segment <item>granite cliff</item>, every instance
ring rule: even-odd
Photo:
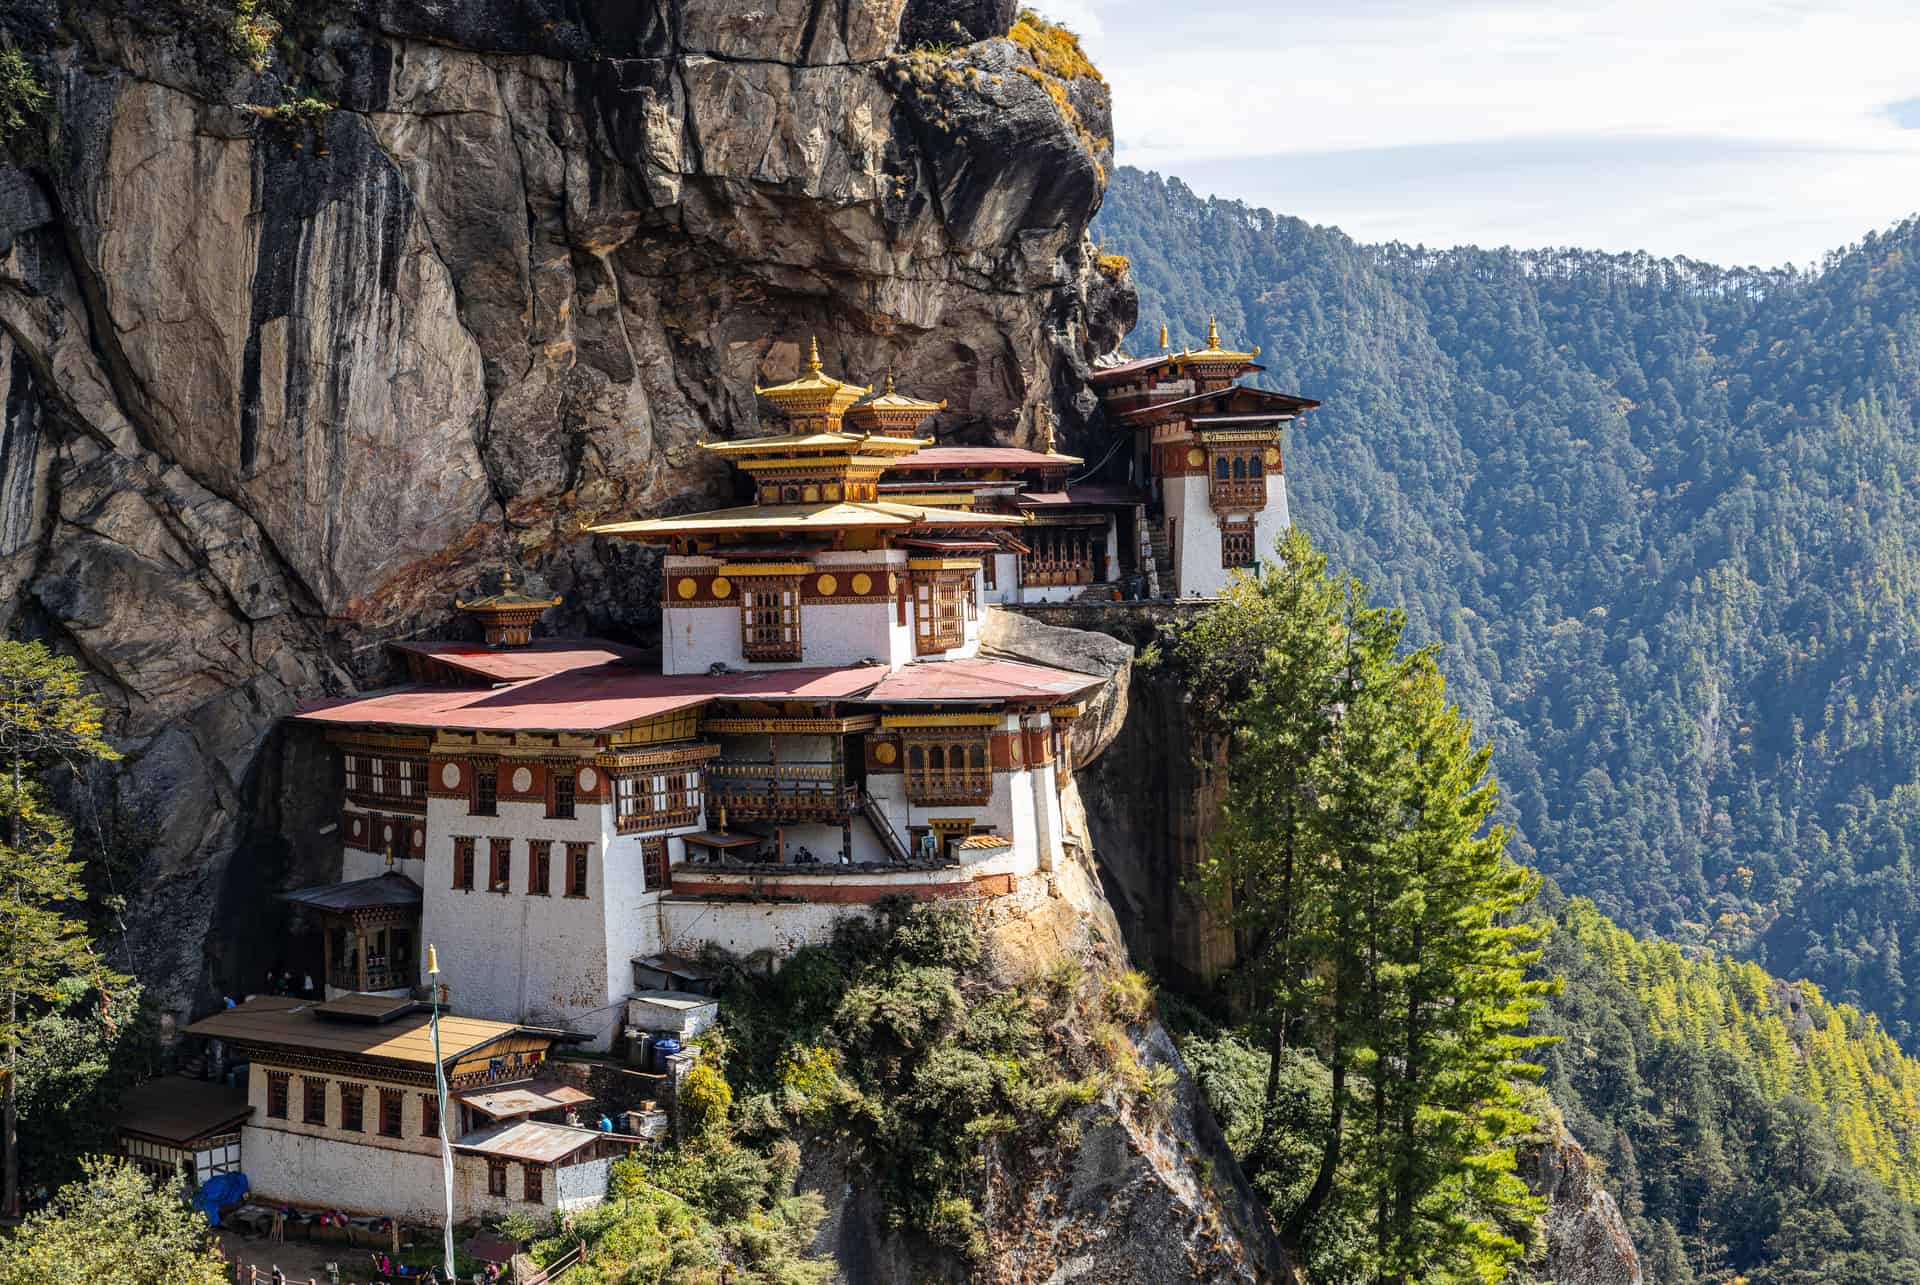
[[[755,380],[791,375],[810,333],[836,369],[949,399],[935,431],[954,440],[1028,441],[1043,405],[1072,433],[1094,405],[1078,376],[1132,324],[1132,293],[1099,273],[1084,231],[1101,197],[1111,130],[1103,84],[1036,64],[1035,52],[1007,38],[1012,4],[869,0],[689,4],[344,2],[307,6],[99,0],[7,6],[0,25],[49,93],[0,166],[0,626],[53,639],[81,655],[108,694],[125,760],[91,789],[88,827],[141,889],[126,923],[134,963],[165,1010],[180,1014],[273,965],[272,924],[233,911],[296,873],[327,877],[304,782],[322,765],[273,731],[296,699],[379,680],[382,640],[443,629],[450,593],[508,557],[541,571],[568,600],[563,627],[644,639],[655,622],[652,556],[580,536],[585,522],[724,502],[729,481],[694,443],[752,429]]]

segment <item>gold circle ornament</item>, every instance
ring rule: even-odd
[[[821,499],[819,486],[809,485],[804,488],[802,495],[803,502],[812,503],[817,502]]]
[[[729,596],[732,587],[730,581],[724,576],[715,578],[712,583],[712,593],[717,598],[724,598]]]
[[[888,578],[888,593],[896,593],[898,589],[898,579],[897,575],[893,573],[889,573]]]
[[[1268,447],[1264,453],[1264,460],[1266,465],[1270,466],[1277,466],[1280,462],[1280,453],[1277,448]]]
[[[870,592],[872,585],[872,578],[867,573],[857,573],[853,578],[851,584],[852,591],[858,595],[864,595]]]
[[[1205,462],[1205,454],[1198,448],[1189,448],[1186,457],[1188,467],[1202,467]]]
[[[816,579],[816,588],[818,593],[823,596],[831,596],[836,592],[838,585],[836,577],[830,574],[823,574]]]
[[[683,577],[677,582],[676,589],[677,595],[683,600],[691,599],[698,593],[698,582],[690,577]]]
[[[890,742],[881,742],[875,746],[874,755],[876,762],[885,765],[891,765],[897,760],[898,754],[896,746]]]

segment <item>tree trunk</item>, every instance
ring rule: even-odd
[[[1330,1195],[1333,1181],[1341,1158],[1344,1122],[1346,1064],[1336,1036],[1331,1074],[1332,1100],[1329,1118],[1329,1133],[1323,1148],[1320,1165],[1313,1184],[1306,1196],[1287,1218],[1281,1229],[1282,1240],[1291,1248],[1298,1246],[1306,1228],[1317,1215]]]

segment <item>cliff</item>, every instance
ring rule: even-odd
[[[0,166],[0,627],[51,638],[81,655],[108,695],[123,762],[92,784],[85,838],[140,887],[125,927],[138,972],[169,1013],[257,983],[278,952],[262,894],[313,873],[331,818],[306,812],[319,757],[273,732],[296,699],[380,681],[383,639],[442,631],[451,592],[507,556],[539,569],[568,600],[560,626],[644,640],[657,622],[653,556],[579,536],[585,522],[725,502],[728,482],[695,442],[752,430],[755,380],[791,373],[811,332],[834,367],[950,400],[934,428],[944,439],[1026,441],[1043,404],[1073,433],[1093,407],[1079,376],[1132,323],[1132,294],[1096,271],[1084,231],[1100,199],[1111,132],[1103,84],[1044,68],[1008,38],[1011,4],[793,0],[767,5],[364,1],[303,7],[93,0],[9,6],[0,21],[50,95]]]

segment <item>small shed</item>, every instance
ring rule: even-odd
[[[658,954],[634,958],[632,962],[635,990],[642,992],[659,990],[687,992],[700,995],[712,995],[715,979],[711,971],[683,956],[664,951]]]
[[[645,990],[629,995],[626,1024],[630,1028],[672,1037],[684,1041],[695,1038],[715,1024],[719,1009],[718,1001],[701,995],[672,990]]]
[[[148,1081],[124,1093],[116,1126],[117,1151],[147,1172],[169,1178],[185,1167],[196,1186],[219,1174],[241,1171],[241,1129],[251,1112],[245,1089],[174,1075]]]

